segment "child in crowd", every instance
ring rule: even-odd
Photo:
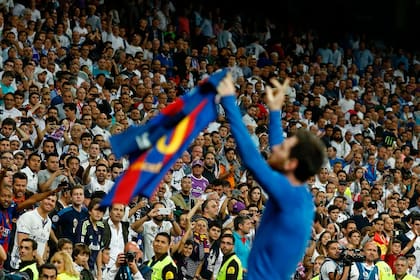
[[[80,274],[80,279],[83,280],[93,280],[95,279],[93,274],[89,269],[88,261],[90,256],[91,252],[88,245],[81,243],[76,243],[73,250],[73,256],[72,254],[74,264],[76,269]]]
[[[96,268],[96,271],[101,271],[102,273],[103,274],[107,268],[108,264],[110,260],[110,248],[103,248],[101,251],[101,266],[100,268]]]
[[[104,214],[104,210],[100,207],[101,199],[99,198],[93,198],[90,202],[88,206],[89,215],[86,219],[79,223],[79,227],[77,230],[78,236],[76,240],[81,243],[86,244],[90,250],[90,256],[88,262],[89,267],[90,271],[93,271],[101,248],[103,248],[103,240],[104,226],[102,221]]]
[[[72,256],[73,250],[73,244],[71,240],[67,238],[59,238],[57,244],[57,251],[63,251],[69,254],[69,256]]]

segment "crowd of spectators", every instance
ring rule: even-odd
[[[86,270],[99,279],[105,278],[131,240],[137,243],[143,262],[150,261],[155,253],[153,241],[159,231],[170,233],[172,237],[171,251],[180,275],[187,279],[216,277],[222,260],[218,242],[222,231],[231,231],[235,239],[235,250],[246,273],[248,255],[267,197],[253,177],[242,165],[235,149],[235,142],[220,106],[216,121],[200,134],[164,178],[151,198],[135,197],[129,205],[116,204],[106,210],[100,208],[100,200],[113,186],[115,179],[127,169],[129,162],[126,158],[117,159],[108,139],[133,125],[143,125],[178,97],[187,93],[202,80],[221,68],[230,68],[237,90],[237,102],[256,147],[266,157],[270,152],[264,89],[271,77],[291,80],[282,115],[284,135],[289,136],[299,129],[308,129],[325,141],[328,157],[322,171],[308,182],[316,209],[312,239],[297,277],[308,279],[316,276],[328,240],[335,239],[348,249],[360,249],[363,244],[373,240],[381,246],[383,259],[392,263],[401,252],[414,256],[413,276],[420,276],[420,238],[420,186],[417,181],[420,170],[419,142],[420,132],[420,59],[414,51],[382,44],[365,34],[355,34],[342,38],[321,38],[315,30],[295,31],[283,30],[265,18],[255,26],[249,26],[241,15],[223,16],[219,8],[203,9],[202,5],[180,6],[174,1],[141,1],[135,5],[130,1],[117,8],[101,2],[77,1],[73,3],[61,1],[0,1],[0,69],[0,155],[1,176],[0,197],[0,260],[8,270],[22,268],[21,243],[35,241],[36,261],[39,265],[53,261],[75,264],[60,267],[57,272],[75,276]],[[87,254],[85,262],[77,256]],[[169,213],[161,212],[161,208],[169,209]]]

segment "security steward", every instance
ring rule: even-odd
[[[39,279],[37,256],[37,242],[34,240],[29,238],[25,238],[21,240],[19,247],[20,263],[18,271],[27,273],[30,278],[30,279],[37,280]]]
[[[243,272],[242,265],[240,259],[236,255],[234,251],[234,238],[232,234],[225,234],[221,237],[220,248],[224,255],[221,267],[219,271],[218,275],[216,279],[219,280],[243,280]]]
[[[154,239],[153,244],[154,255],[152,259],[148,262],[148,266],[152,268],[151,280],[177,280],[177,267],[175,263],[169,254],[168,254],[170,246],[171,238],[169,234],[165,232],[159,232]]]

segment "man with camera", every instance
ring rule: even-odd
[[[392,279],[392,269],[383,261],[381,261],[379,257],[381,253],[380,248],[375,242],[371,241],[367,242],[363,247],[362,254],[353,250],[354,251],[346,251],[340,250],[336,241],[329,241],[327,244],[327,252],[328,256],[321,267],[321,274],[320,279],[323,280],[329,279],[330,280],[340,280],[338,279],[347,280],[380,280],[378,279],[387,280]]]
[[[124,252],[118,254],[117,259],[115,263],[110,269],[105,271],[103,275],[103,280],[139,280],[150,279],[151,272],[150,268],[146,266],[141,264],[143,253],[135,242],[130,241],[125,244]],[[145,273],[144,277],[142,273]]]
[[[349,277],[351,262],[343,261],[341,247],[338,241],[334,240],[329,240],[326,246],[327,248],[327,257],[322,265],[320,269],[320,280],[347,280]]]
[[[156,202],[152,205],[152,209],[143,217],[137,221],[132,224],[131,227],[136,233],[141,233],[143,237],[144,251],[144,260],[147,261],[151,259],[153,255],[153,242],[157,234],[161,232],[165,232],[174,236],[179,236],[181,233],[181,229],[178,223],[175,221],[173,213],[171,209],[167,208],[165,204],[161,202]]]

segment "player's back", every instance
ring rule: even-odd
[[[295,271],[297,263],[301,260],[304,254],[311,231],[313,221],[314,209],[312,197],[305,187],[296,187],[291,191],[294,194],[289,198],[288,205],[282,205],[281,209],[269,199],[266,204],[266,207],[252,247],[248,263],[248,280],[267,279],[289,280],[291,276]]]

